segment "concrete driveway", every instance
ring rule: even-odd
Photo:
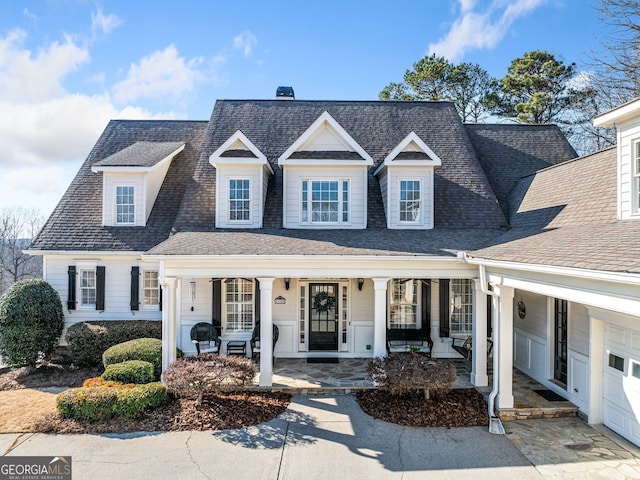
[[[342,478],[349,479],[450,479],[454,480],[568,478],[553,469],[541,472],[506,436],[490,435],[485,427],[442,429],[403,427],[376,420],[362,412],[352,395],[330,396],[296,396],[287,410],[281,417],[270,422],[246,429],[206,432],[153,433],[128,435],[56,435],[34,434],[0,436],[0,452],[18,456],[43,455],[71,456],[73,460],[73,479],[236,479],[305,480]],[[581,478],[597,478],[582,473]]]

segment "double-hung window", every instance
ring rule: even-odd
[[[159,303],[159,292],[158,271],[143,271],[143,303],[144,307],[158,307]]]
[[[632,188],[633,200],[633,213],[640,213],[640,140],[635,142],[633,152],[634,150],[633,161],[633,180],[632,178],[633,184]]]
[[[473,306],[472,302],[473,296],[472,291],[471,280],[467,279],[451,279],[450,284],[450,326],[451,334],[462,334],[469,335],[472,333],[473,318]]]
[[[315,224],[334,224],[349,223],[350,219],[349,208],[349,180],[344,179],[340,180],[324,180],[304,179],[301,183],[301,222]]]
[[[405,222],[416,223],[421,221],[421,184],[420,180],[400,180],[399,191],[399,222]]]
[[[250,179],[229,179],[229,221],[236,222],[248,222],[251,220],[250,209]]]
[[[254,283],[249,280],[238,278],[229,280],[225,283],[226,287],[225,303],[226,305],[226,333],[251,331],[254,326]]]
[[[135,205],[134,200],[135,194],[135,190],[134,186],[128,186],[118,185],[116,188],[116,224],[125,225],[130,225],[135,224]]]
[[[96,270],[82,269],[80,272],[80,303],[81,307],[95,307],[96,303]]]
[[[392,279],[391,283],[389,307],[389,328],[398,328],[413,329],[417,328],[417,323],[419,307],[418,305],[419,281],[415,279]]]

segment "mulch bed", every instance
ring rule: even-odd
[[[103,369],[99,367],[91,368],[79,368],[72,365],[51,363],[39,365],[36,369],[24,367],[15,369],[4,368],[0,370],[0,391],[30,388],[65,387],[80,387],[85,379],[98,376],[102,373]]]
[[[169,404],[149,411],[136,419],[129,419],[122,417],[100,422],[82,422],[74,420],[64,420],[53,414],[46,416],[36,426],[37,431],[47,433],[120,433],[144,431],[150,432],[160,431],[217,430],[243,428],[268,421],[283,413],[289,405],[290,395],[282,393],[241,392],[206,396],[200,406],[196,405],[195,401],[170,397]]]
[[[399,396],[394,396],[383,390],[368,390],[357,393],[357,397],[359,404],[363,411],[375,418],[400,425],[420,427],[459,427],[482,426],[488,425],[487,405],[482,395],[474,389],[454,389],[447,394],[425,400],[422,392],[418,393]]]

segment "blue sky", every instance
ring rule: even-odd
[[[388,82],[401,81],[403,72],[426,54],[437,53],[455,62],[475,62],[500,79],[512,60],[533,49],[548,50],[568,63],[575,62],[583,69],[588,53],[597,48],[601,28],[595,10],[598,0],[429,0],[288,2],[272,1],[160,1],[25,0],[0,3],[0,113],[0,209],[19,206],[38,209],[48,217],[110,118],[153,118],[208,119],[216,98],[273,98],[277,85],[292,85],[298,99],[372,100]]]

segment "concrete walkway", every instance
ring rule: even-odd
[[[599,467],[592,477],[588,467],[574,473],[559,468],[548,459],[523,449],[536,434],[536,430],[545,431],[547,423],[513,422],[539,426],[523,430],[509,428],[509,435],[492,435],[483,427],[450,429],[402,427],[373,419],[361,411],[352,395],[330,396],[295,396],[286,412],[275,420],[251,428],[216,432],[188,432],[124,435],[0,435],[0,452],[17,456],[44,455],[73,456],[73,479],[237,479],[304,480],[345,478],[352,479],[503,479],[626,478],[640,478],[638,458],[623,448],[609,459],[612,463],[604,469]],[[571,428],[593,433],[594,438],[602,435],[574,418]],[[567,437],[571,431],[558,424],[554,431]],[[580,458],[581,467],[589,466],[590,458]],[[563,422],[572,419],[540,420],[540,422]],[[542,464],[533,466],[531,458]],[[629,458],[621,458],[623,450]]]

